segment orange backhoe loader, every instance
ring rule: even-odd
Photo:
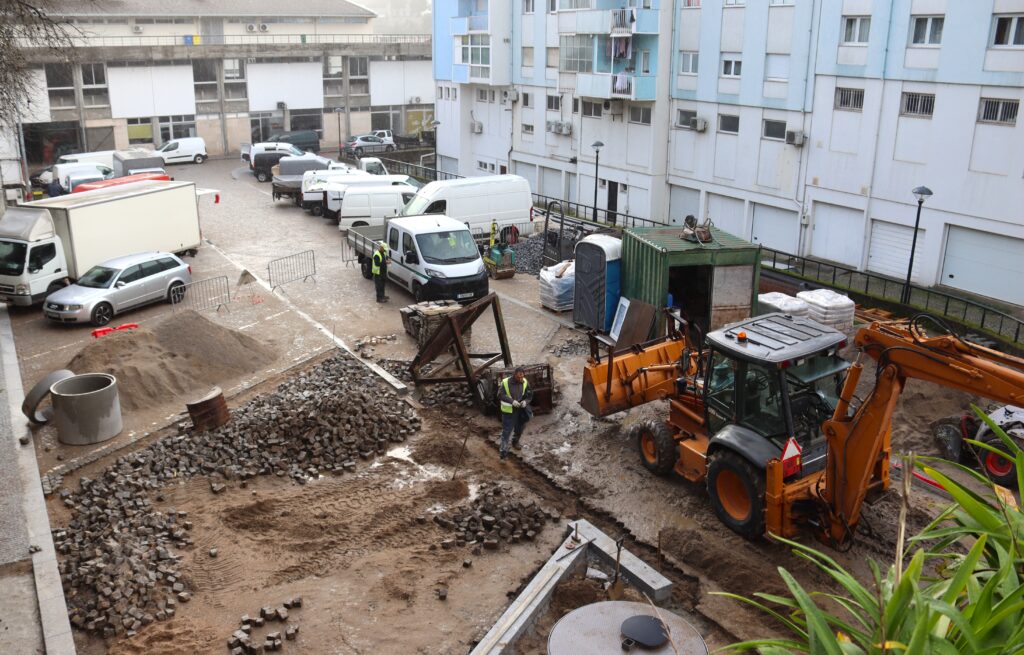
[[[608,339],[592,334],[590,357],[584,371],[581,404],[591,415],[602,417],[659,399],[669,399],[669,414],[666,420],[641,422],[633,428],[644,466],[658,475],[673,471],[696,483],[704,479],[716,515],[734,531],[751,539],[767,532],[793,538],[800,524],[810,524],[824,541],[841,546],[853,536],[868,491],[888,489],[891,421],[896,404],[908,378],[920,379],[1014,405],[1024,404],[1024,360],[965,341],[932,317],[920,315],[908,320],[875,322],[859,330],[854,341],[860,352],[852,365],[838,355],[846,343],[846,335],[809,319],[781,314],[761,315],[700,336],[678,313],[668,313],[666,336],[619,352]],[[874,386],[864,399],[855,397],[865,355],[878,363]]]

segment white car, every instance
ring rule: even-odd
[[[376,130],[372,132],[373,136],[380,138],[383,143],[387,145],[394,145],[393,135],[391,130]]]
[[[157,150],[156,154],[164,159],[164,164],[193,162],[200,165],[208,158],[205,141],[202,137],[189,137],[170,140]]]

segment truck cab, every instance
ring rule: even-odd
[[[28,306],[40,302],[50,293],[62,287],[67,277],[67,265],[62,241],[47,210],[39,208],[14,207],[8,209],[0,223],[0,301],[20,306]]]

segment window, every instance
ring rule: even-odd
[[[118,282],[122,282],[126,284],[136,281],[142,278],[142,269],[141,265],[135,265],[123,270],[119,278]]]
[[[780,140],[784,140],[786,131],[786,122],[784,121],[764,119],[763,124],[763,130],[762,135],[764,139]]]
[[[598,102],[582,101],[582,113],[584,117],[600,118],[602,111],[602,104]]]
[[[1024,46],[1024,15],[1000,15],[995,17],[995,23],[993,33],[993,40],[992,45],[997,46]]]
[[[534,0],[523,0],[523,14],[534,14]]]
[[[682,8],[699,8],[701,5],[701,0],[682,0]]]
[[[72,67],[67,64],[44,64],[50,106],[55,109],[74,108],[76,104]]]
[[[162,152],[172,152],[178,150],[179,146],[179,142],[171,142],[166,145],[159,150]]]
[[[521,94],[522,101],[522,105],[524,108],[528,108],[532,106],[531,94],[525,92]]]
[[[451,98],[451,89],[447,87],[443,87],[443,99],[446,100],[450,100]],[[441,90],[440,86],[438,90]]]
[[[316,109],[294,109],[290,111],[291,130],[294,131],[306,130],[315,131],[318,137],[322,137],[323,129],[323,110],[318,108]]]
[[[869,38],[871,18],[868,16],[843,16],[844,28],[843,44],[866,44]]]
[[[389,249],[393,251],[397,251],[399,243],[399,230],[396,228],[391,228],[389,232],[389,236],[388,241]]]
[[[736,6],[745,5],[745,0],[725,0],[724,3],[727,6]]]
[[[641,74],[645,75],[649,75],[651,71],[650,62],[650,50],[639,50],[640,70]]]
[[[629,122],[646,125],[651,125],[651,107],[634,105],[630,105]]]
[[[332,55],[325,58],[324,78],[339,78],[343,77],[343,56]]]
[[[934,94],[928,94],[909,92],[903,92],[901,100],[901,115],[924,117],[931,117],[933,114],[935,98]]]
[[[565,72],[590,73],[593,69],[593,37],[588,35],[561,36],[559,52],[560,56],[559,70]]]
[[[592,0],[558,0],[559,9],[563,10],[571,10],[592,9]]]
[[[838,109],[856,111],[862,111],[863,107],[864,89],[859,89],[837,87],[835,91],[835,108]]]
[[[487,102],[487,89],[477,89],[477,100],[480,102]]]
[[[153,126],[150,118],[127,118],[127,131],[129,140],[129,144],[152,144],[154,140],[153,137]]]
[[[56,248],[54,243],[51,243],[33,247],[30,252],[29,257],[29,273],[34,272],[39,270],[47,263],[53,260],[56,256]]]
[[[547,106],[547,110],[552,111],[560,111],[561,104],[561,100],[560,96],[554,95],[556,96],[548,95],[546,98]]]
[[[1019,100],[1000,99],[982,98],[980,102],[978,121],[988,123],[995,123],[1007,125],[1015,125],[1019,107]]]
[[[368,57],[349,57],[349,77],[366,77],[368,74]]]
[[[937,45],[941,44],[942,34],[944,22],[944,17],[940,16],[915,16],[912,23],[913,27],[911,40],[914,45]]]
[[[457,95],[458,91],[457,87],[452,87],[451,90],[451,100],[454,100],[453,101],[457,100]]]
[[[557,10],[557,0],[548,0],[547,5],[547,9],[548,13],[555,13]]]
[[[735,115],[731,115],[719,114],[719,132],[737,134],[739,129],[739,116]]]
[[[240,81],[245,79],[245,71],[244,62],[239,59],[224,59],[224,75],[225,81]],[[338,67],[340,75],[340,57],[331,57],[328,59],[338,59]]]
[[[550,68],[557,68],[559,64],[559,51],[557,47],[547,47],[546,50],[546,66]]]
[[[574,97],[572,100],[572,113],[576,114],[580,112],[579,103],[579,99]]]
[[[739,58],[739,54],[723,54],[722,67],[722,77],[740,77],[741,75],[742,62]]]
[[[768,54],[765,60],[765,80],[787,81],[789,76],[790,55]]]
[[[680,51],[679,68],[679,73],[686,75],[694,75],[698,73],[698,68],[699,56],[698,52],[692,51]]]
[[[470,77],[483,78],[490,77],[490,37],[484,33],[462,36],[461,47],[461,63],[470,65]]]
[[[439,86],[438,85],[436,92],[436,98],[438,99],[442,99],[443,97],[443,87]]]
[[[524,67],[534,67],[534,48],[525,46],[521,50],[521,65]]]
[[[402,240],[402,248],[403,254],[411,254],[415,255],[417,251],[416,250],[412,236],[410,233],[403,233]]]
[[[697,117],[697,112],[694,110],[677,109],[676,126],[686,129],[691,129],[691,121],[694,121]]]
[[[768,5],[785,6],[790,6],[795,4],[795,0],[770,0]]]
[[[174,139],[192,137],[196,136],[195,115],[176,115],[174,116],[159,116],[161,144]]]
[[[532,135],[534,132],[534,126],[530,124],[523,123],[521,126],[522,132],[525,135]]]
[[[205,83],[211,83],[215,85],[217,82],[217,71],[213,60],[193,60],[192,63],[194,83],[200,84]]]
[[[488,100],[491,104],[492,103],[496,102],[496,92],[495,90],[491,90],[489,91]]]
[[[105,65],[101,63],[97,64],[82,64],[82,80],[83,87],[96,86],[106,86]]]
[[[482,161],[478,160],[477,165],[478,169],[486,171],[487,169],[487,163]]]

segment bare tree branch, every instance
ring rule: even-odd
[[[34,95],[39,92],[32,71],[39,64],[33,65],[28,55],[31,50],[45,50],[60,57],[62,61],[73,62],[76,54],[75,39],[80,33],[73,25],[61,22],[49,13],[60,4],[52,0],[0,0],[0,124],[15,125]]]

